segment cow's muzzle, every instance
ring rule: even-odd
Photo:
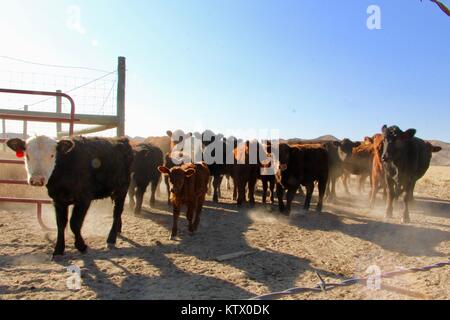
[[[36,176],[38,177],[31,177],[29,183],[31,185],[37,187],[43,187],[45,183],[45,178],[40,176]]]
[[[281,164],[279,168],[280,168],[281,171],[286,171],[287,169],[287,165],[285,164]]]

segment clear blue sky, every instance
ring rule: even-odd
[[[0,12],[0,28],[10,31],[2,41],[1,54],[46,63],[89,66],[109,70],[115,68],[117,56],[126,56],[128,61],[127,108],[127,134],[144,136],[162,134],[168,129],[200,130],[210,128],[217,131],[247,128],[280,129],[282,136],[311,138],[325,134],[356,139],[378,132],[383,124],[397,124],[404,128],[415,127],[422,138],[450,141],[450,19],[431,1],[407,0],[301,0],[236,0],[118,1],[114,0],[50,1],[21,0],[4,3]],[[380,5],[382,30],[371,30],[366,27],[367,7],[372,4]],[[81,10],[82,33],[67,27],[69,5],[78,5]],[[450,6],[450,0],[442,1]]]

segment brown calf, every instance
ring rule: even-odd
[[[173,225],[170,239],[172,240],[176,238],[178,221],[182,205],[187,205],[187,218],[189,225],[189,231],[192,235],[197,229],[200,221],[200,216],[206,196],[210,175],[208,167],[205,163],[198,163],[196,164],[184,164],[180,166],[176,166],[170,169],[162,166],[158,168],[160,172],[167,176],[170,180],[171,188],[170,192],[171,196],[170,199],[173,206]]]

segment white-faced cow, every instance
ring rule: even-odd
[[[80,137],[69,140],[57,141],[51,138],[43,136],[37,136],[25,141],[18,139],[11,139],[6,143],[15,152],[25,152],[28,180],[31,185],[38,187],[46,186],[49,196],[53,199],[56,215],[58,234],[53,256],[63,255],[65,250],[65,231],[68,221],[68,207],[74,204],[70,225],[75,237],[75,247],[81,252],[86,252],[87,248],[81,234],[82,225],[92,200],[110,197],[115,201],[113,224],[107,240],[108,245],[115,245],[117,236],[121,231],[122,227],[121,216],[130,181],[130,169],[133,158],[132,149],[127,139],[84,138]]]
[[[391,218],[393,214],[393,200],[404,194],[403,202],[404,200],[403,222],[407,224],[410,220],[409,213],[409,203],[413,198],[414,189],[417,181],[424,176],[430,165],[432,153],[439,152],[442,148],[433,146],[429,143],[415,137],[416,129],[410,129],[403,131],[397,126],[386,127],[386,125],[382,127],[383,140],[383,147],[382,158],[388,190],[388,197],[386,213],[386,218]]]

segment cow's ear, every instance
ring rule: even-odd
[[[58,142],[57,147],[57,151],[63,154],[67,154],[71,152],[75,147],[75,143],[71,140],[62,140]]]
[[[196,174],[196,170],[192,168],[185,170],[184,173],[187,178],[191,177]]]
[[[373,139],[369,137],[366,136],[364,139],[364,144],[366,145],[373,144]]]
[[[416,133],[416,129],[410,129],[406,130],[406,131],[402,133],[401,138],[402,140],[406,140],[410,139],[414,137]]]
[[[388,129],[387,125],[384,125],[381,130],[382,133],[384,134],[387,130]]]
[[[25,141],[21,139],[15,138],[16,139],[11,139],[7,141],[7,146],[11,149],[16,152],[22,152],[26,150],[26,145]]]
[[[166,132],[167,136],[172,137],[173,136],[173,132],[169,130]]]
[[[442,147],[438,146],[432,146],[432,152],[435,153],[440,152],[442,149]]]
[[[337,147],[340,147],[341,146],[341,142],[337,141],[333,141],[332,144]]]
[[[356,148],[360,146],[361,146],[362,143],[358,141],[359,142],[354,142],[353,145],[354,148]]]
[[[158,169],[159,172],[166,175],[170,174],[170,170],[166,167],[162,166],[159,166]]]

